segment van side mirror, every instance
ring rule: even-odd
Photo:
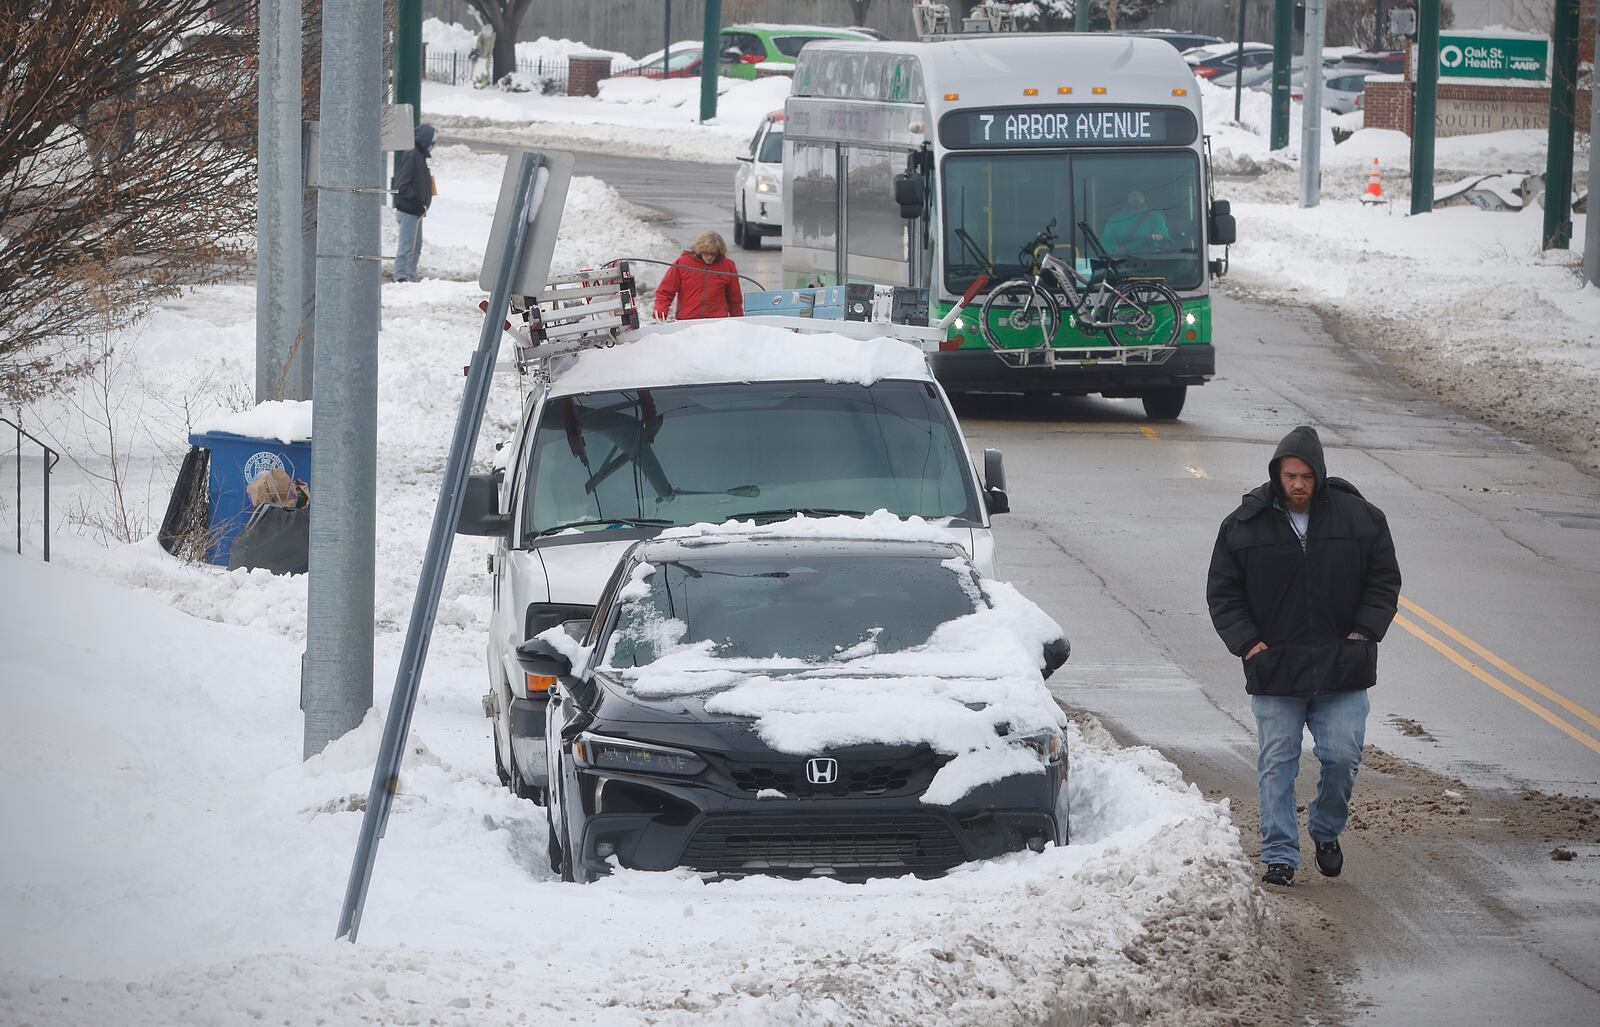
[[[1043,650],[1044,663],[1042,673],[1044,678],[1048,678],[1067,661],[1070,655],[1070,642],[1064,637],[1058,637],[1045,644]]]
[[[894,198],[900,209],[901,217],[908,220],[919,218],[923,213],[926,201],[926,196],[924,180],[920,173],[910,170],[897,174],[894,178]]]
[[[1231,211],[1231,203],[1226,200],[1215,200],[1211,205],[1208,230],[1210,245],[1232,245],[1236,240],[1236,223]]]
[[[469,475],[463,495],[459,519],[456,530],[457,534],[483,536],[504,536],[508,533],[511,519],[509,514],[500,512],[498,508],[499,492],[499,475],[495,473],[479,473]]]
[[[983,490],[986,507],[990,514],[1009,513],[1009,501],[1006,488],[1002,454],[1000,450],[991,448],[984,451],[984,477]]]

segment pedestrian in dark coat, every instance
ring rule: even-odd
[[[726,243],[718,232],[708,231],[699,236],[691,248],[683,252],[666,274],[656,292],[654,309],[657,320],[666,320],[676,296],[678,320],[744,316],[742,292],[735,262],[727,256]]]
[[[425,123],[417,126],[414,133],[415,146],[399,159],[396,169],[394,203],[399,232],[393,275],[395,282],[415,281],[422,243],[422,219],[426,216],[434,195],[434,185],[428,161],[435,138],[435,128]]]
[[[1349,802],[1360,761],[1369,706],[1366,690],[1376,683],[1377,648],[1396,614],[1401,577],[1385,515],[1345,480],[1327,476],[1321,442],[1314,428],[1300,425],[1283,438],[1269,464],[1269,480],[1247,494],[1221,524],[1210,564],[1206,594],[1213,625],[1230,652],[1242,658],[1243,674],[1258,726],[1262,853],[1267,883],[1290,886],[1301,858],[1294,789],[1304,728],[1310,728],[1322,769],[1316,797],[1308,807],[1308,827],[1320,872],[1337,877],[1344,861],[1338,839],[1348,819]]]

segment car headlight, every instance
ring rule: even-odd
[[[574,742],[572,748],[575,763],[582,768],[687,776],[698,774],[708,766],[704,760],[691,751],[664,746],[615,738],[584,732]]]
[[[760,193],[770,193],[775,194],[779,192],[781,188],[781,181],[773,176],[761,175],[756,178],[756,191]]]
[[[1064,753],[1064,738],[1058,731],[1047,731],[1031,735],[1022,736],[1018,739],[1037,754],[1041,762],[1048,765],[1058,762]]]

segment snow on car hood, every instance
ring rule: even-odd
[[[804,333],[732,319],[684,321],[646,326],[630,334],[625,345],[585,351],[557,361],[551,394],[559,396],[634,388],[732,382],[814,380],[870,385],[884,379],[931,380],[925,357],[917,346],[889,338],[861,341],[826,332]]]
[[[658,659],[645,667],[612,669],[641,700],[703,694],[707,712],[749,717],[762,741],[778,751],[802,755],[855,744],[925,744],[953,758],[937,772],[922,800],[930,804],[949,805],[977,787],[1015,774],[1043,772],[1041,761],[1020,737],[1059,730],[1066,717],[1044,684],[1041,671],[1043,646],[1062,634],[1057,623],[1008,583],[985,581],[980,586],[992,605],[942,624],[924,645],[898,653],[852,652],[826,664],[779,658],[718,658],[712,642],[660,646]],[[680,622],[665,621],[659,626],[667,635]]]

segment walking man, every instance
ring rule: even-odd
[[[396,168],[394,203],[398,228],[398,241],[393,272],[394,282],[417,281],[417,266],[422,246],[422,222],[434,197],[434,185],[428,161],[435,138],[435,129],[424,122],[414,129],[414,147],[400,158]]]
[[[1309,726],[1322,770],[1315,798],[1308,807],[1308,827],[1319,872],[1338,877],[1344,861],[1339,842],[1362,753],[1369,703],[1366,690],[1376,682],[1377,647],[1397,613],[1401,577],[1385,515],[1345,480],[1327,477],[1322,445],[1314,428],[1300,425],[1283,438],[1269,464],[1269,480],[1247,494],[1221,524],[1207,578],[1207,600],[1214,627],[1230,651],[1241,659],[1259,735],[1258,764],[1262,862],[1267,865],[1263,883],[1290,887],[1301,858],[1295,792],[1303,730]]]

